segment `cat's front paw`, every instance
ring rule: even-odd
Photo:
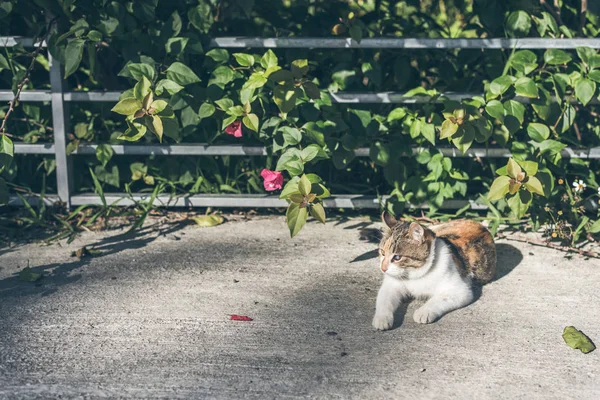
[[[387,330],[391,329],[392,326],[394,321],[394,318],[392,314],[388,315],[375,315],[372,322],[372,325],[375,329],[380,330]]]
[[[435,322],[439,317],[440,315],[427,307],[423,306],[415,311],[413,315],[413,318],[415,322],[423,324],[427,324]]]

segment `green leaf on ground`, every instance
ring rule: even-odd
[[[221,224],[225,221],[223,217],[219,215],[204,215],[206,216],[192,217],[189,219],[193,220],[196,224],[197,225],[203,227],[209,227],[216,226]]]
[[[586,335],[572,326],[565,327],[562,335],[564,340],[567,345],[574,349],[579,349],[582,353],[586,354],[593,351],[596,347]]]

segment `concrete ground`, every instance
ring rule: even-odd
[[[119,232],[85,234],[74,243],[48,246],[28,245],[0,251],[0,398],[59,398],[87,397],[252,399],[319,398],[392,399],[487,399],[600,399],[600,349],[586,355],[567,346],[561,337],[564,326],[573,325],[600,343],[600,262],[516,242],[498,241],[498,279],[484,287],[479,301],[430,325],[416,325],[411,316],[420,303],[412,302],[394,330],[378,333],[370,327],[380,277],[372,243],[359,240],[359,229],[380,227],[363,219],[330,222],[325,225],[311,223],[291,241],[282,217],[255,218],[246,222],[229,222],[214,228],[172,227],[160,232],[149,228],[133,237]],[[27,264],[46,276],[37,283],[19,282],[16,273]],[[79,260],[69,254],[86,243],[104,252],[101,256]],[[230,320],[231,313],[253,317],[251,322]]]

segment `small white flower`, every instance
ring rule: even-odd
[[[600,196],[600,186],[598,189],[598,193]]]
[[[584,191],[586,187],[586,184],[581,180],[575,180],[573,183],[574,191],[577,193]]]

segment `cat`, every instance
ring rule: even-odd
[[[447,313],[469,305],[474,299],[473,283],[483,284],[493,280],[496,268],[496,250],[492,235],[484,226],[477,222],[469,220],[458,220],[431,226],[427,228],[415,222],[397,221],[391,214],[384,212],[381,219],[388,228],[382,237],[379,247],[380,268],[384,275],[383,282],[377,296],[375,315],[371,324],[378,330],[389,330],[394,323],[394,313],[402,301],[408,298],[429,299],[412,314],[415,322],[425,324],[434,322]]]

